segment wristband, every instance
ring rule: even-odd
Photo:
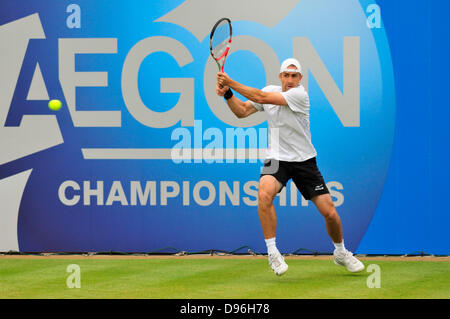
[[[233,95],[233,93],[231,89],[227,89],[229,90],[223,95],[225,96],[223,96],[225,100],[229,100]]]

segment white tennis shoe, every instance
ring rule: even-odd
[[[364,264],[355,257],[353,255],[350,251],[346,250],[343,252],[337,252],[337,250],[334,250],[334,264],[346,267],[348,271],[353,272],[358,272],[363,271],[365,267]]]
[[[288,269],[288,266],[284,260],[283,256],[278,252],[279,253],[269,254],[268,259],[269,257],[269,264],[276,275],[280,276],[284,274]]]

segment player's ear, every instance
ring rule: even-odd
[[[303,77],[303,75],[301,73],[299,77],[299,81],[300,83]]]
[[[281,78],[282,73],[280,73],[279,72],[278,77],[281,82],[282,76]]]

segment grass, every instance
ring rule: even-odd
[[[155,259],[16,259],[0,259],[0,299],[21,298],[84,298],[102,298],[211,299],[260,299],[341,298],[409,298],[435,298],[450,299],[450,262],[416,261],[364,261],[365,265],[377,264],[381,271],[381,288],[368,288],[367,282],[372,273],[365,271],[355,274],[350,273],[343,268],[335,265],[329,260],[313,260],[287,259],[290,269],[283,277],[274,276],[265,259],[239,259],[219,258]],[[78,264],[81,270],[81,288],[69,289],[65,283],[70,273],[66,272],[68,264]]]

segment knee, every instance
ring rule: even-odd
[[[328,221],[334,221],[339,218],[338,214],[333,204],[331,202],[331,205],[327,205],[327,206],[322,212],[323,217]]]
[[[273,200],[274,196],[269,191],[262,189],[261,188],[258,192],[258,204],[262,206],[268,206],[272,205]]]

